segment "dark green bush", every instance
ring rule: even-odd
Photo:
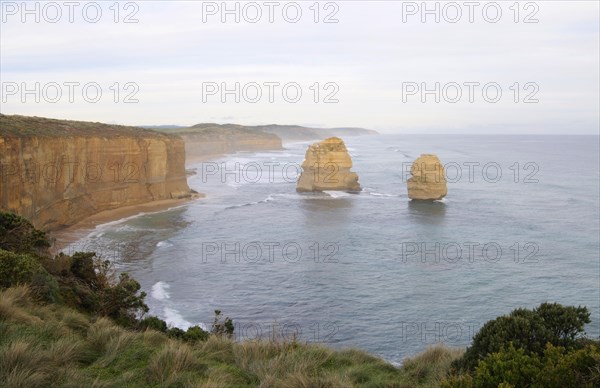
[[[148,306],[143,302],[146,296],[146,292],[140,292],[141,286],[137,281],[133,279],[126,273],[121,273],[119,277],[118,283],[113,286],[100,291],[100,305],[98,311],[101,315],[107,316],[112,318],[117,322],[125,326],[134,326],[137,322],[137,314],[141,312],[145,313],[149,311]]]
[[[167,330],[167,335],[172,338],[182,339],[185,334],[185,331],[181,329],[176,327],[172,327]]]
[[[165,333],[167,332],[167,323],[163,320],[155,316],[149,316],[139,321],[139,328],[142,330],[150,329]]]
[[[31,282],[30,287],[34,294],[41,300],[45,302],[52,303],[62,303],[63,299],[60,292],[60,288],[58,283],[55,277],[45,271],[40,271],[35,273],[33,277]]]
[[[516,349],[511,343],[507,350],[503,349],[498,352],[493,353],[479,363],[475,370],[474,383],[474,387],[496,387],[503,383],[507,384],[514,387],[524,387],[531,386],[535,377],[539,375],[542,368],[542,362],[536,354],[530,355],[526,353],[524,349],[520,348]]]
[[[94,288],[97,288],[97,277],[95,269],[94,262],[95,253],[91,252],[77,252],[72,255],[71,261],[71,265],[70,270],[72,274],[81,280],[87,285]]]
[[[44,254],[51,245],[50,241],[45,233],[34,228],[32,224],[26,219],[11,213],[0,211],[0,248],[9,251],[17,253]]]
[[[209,338],[209,333],[203,330],[201,327],[197,326],[193,326],[189,328],[188,328],[183,337],[184,340],[190,342],[205,341]]]
[[[32,255],[15,253],[0,249],[0,288],[6,288],[20,284],[25,284],[31,282],[35,274],[44,271],[38,259]]]
[[[558,347],[548,344],[542,356],[532,353],[528,354],[523,348],[517,349],[510,343],[507,348],[494,353],[479,362],[472,376],[468,374],[450,377],[443,383],[441,387],[463,388],[478,387],[525,387],[542,388],[546,387],[567,388],[590,388],[600,386],[600,347],[596,345],[589,345],[579,350],[569,350],[563,347]]]
[[[585,324],[590,322],[590,314],[586,307],[563,306],[556,303],[544,303],[534,310],[522,309],[516,309],[507,316],[502,316],[486,323],[474,337],[472,345],[467,349],[463,357],[452,364],[455,369],[466,371],[473,371],[479,361],[491,354],[499,351],[510,343],[517,349],[523,349],[526,354],[532,354],[542,355],[548,343],[557,346],[562,346],[568,349],[582,347],[575,338],[582,333]]]

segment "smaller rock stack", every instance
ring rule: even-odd
[[[447,195],[447,187],[443,165],[437,156],[433,154],[423,154],[414,161],[411,170],[412,177],[407,181],[409,199],[418,200],[432,201],[441,199]]]
[[[347,191],[354,192],[362,190],[358,181],[358,174],[349,170],[352,166],[352,160],[342,139],[335,137],[331,137],[321,142],[313,144],[307,150],[305,159],[302,165],[303,171],[297,183],[297,192],[303,192],[324,191],[328,190],[337,191]]]

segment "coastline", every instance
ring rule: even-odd
[[[208,162],[216,160],[232,154],[211,154],[209,155],[197,155],[186,157],[185,164],[185,168],[188,169],[192,167],[193,165],[204,162]]]
[[[136,205],[132,205],[104,211],[97,213],[86,218],[73,225],[60,229],[48,232],[48,235],[54,242],[50,252],[56,254],[66,247],[73,244],[87,236],[95,230],[98,226],[138,216],[143,214],[163,212],[178,207],[183,206],[192,201],[204,198],[206,194],[198,193],[189,198],[177,199],[168,199],[149,202]],[[200,163],[214,161],[235,154],[229,153],[227,154],[218,154],[196,155],[190,157],[186,157],[185,164],[186,170],[191,168]]]
[[[73,225],[62,229],[48,232],[48,234],[54,243],[51,249],[52,253],[56,254],[61,250],[70,245],[75,243],[81,239],[88,235],[100,225],[119,221],[128,218],[150,213],[158,213],[182,206],[192,201],[204,198],[204,194],[195,194],[192,198],[174,199],[168,199],[149,202],[136,205],[132,205],[109,210],[102,211],[84,219]]]

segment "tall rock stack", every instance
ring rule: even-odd
[[[441,199],[447,195],[447,188],[444,169],[442,163],[436,155],[432,154],[423,154],[414,161],[410,171],[412,176],[407,182],[409,198],[415,200],[427,200],[431,201]]]
[[[313,144],[307,150],[305,159],[302,165],[303,171],[297,183],[297,191],[302,192],[325,191],[329,190],[336,191],[347,191],[354,192],[362,190],[358,181],[358,174],[349,170],[352,166],[352,160],[342,139],[335,137],[331,137],[321,142]]]

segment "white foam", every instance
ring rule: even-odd
[[[353,195],[343,191],[322,191],[331,197],[334,198],[339,198],[348,197]]]
[[[161,241],[159,242],[158,242],[156,246],[159,247],[171,247],[174,245],[167,241]]]
[[[370,195],[378,197],[398,197],[401,195],[397,194],[389,194],[374,192],[369,192]]]
[[[208,331],[207,327],[204,323],[200,323],[194,324],[185,319],[178,311],[170,307],[165,307],[163,310],[165,321],[170,327],[177,327],[186,331],[189,327],[197,325],[203,330]]]
[[[253,202],[249,202],[241,204],[233,205],[225,207],[224,211],[225,210],[233,209],[242,207],[251,206],[257,205],[270,202],[275,200],[275,194],[270,194],[266,199],[258,201]]]
[[[185,320],[178,311],[169,307],[164,307],[163,311],[165,318],[166,323],[170,326],[179,328],[185,330],[193,325],[189,321]]]
[[[160,281],[153,285],[153,286],[151,290],[151,296],[155,299],[160,301],[164,301],[169,299],[170,297],[168,290],[170,287],[170,285],[164,282]]]

